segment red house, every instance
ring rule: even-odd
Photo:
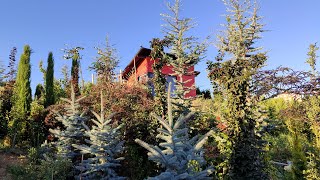
[[[155,61],[151,59],[150,55],[151,51],[150,49],[141,47],[140,49],[130,62],[123,71],[122,75],[122,79],[126,80],[129,83],[144,82],[148,82],[150,78],[154,77],[153,76],[153,72],[152,65]],[[196,71],[194,71],[194,67],[190,67],[189,71],[191,75],[186,76],[186,75],[182,76],[184,82],[186,82],[185,86],[190,87],[194,87],[187,95],[186,93],[186,97],[195,97],[196,95],[195,82],[195,77],[200,73]],[[167,82],[171,82],[174,85],[174,80],[175,78],[178,82],[181,78],[174,76],[171,75],[175,73],[174,72],[172,66],[168,65],[167,65],[162,68],[162,73],[166,75]],[[176,89],[172,86],[173,91]]]

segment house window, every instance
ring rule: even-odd
[[[166,75],[166,92],[168,90],[168,86],[170,82],[171,84],[171,92],[170,90],[171,96],[173,96],[175,91],[176,91],[176,76],[172,76],[168,75],[167,77]]]
[[[168,90],[168,86],[171,81],[171,96],[174,96],[174,92],[176,91],[176,76],[166,75],[166,91]],[[153,97],[155,95],[154,86],[153,82],[151,81],[151,78],[155,77],[154,76],[154,74],[152,72],[148,72],[148,85],[150,90],[152,94]]]

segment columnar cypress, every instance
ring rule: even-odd
[[[70,59],[72,60],[71,75],[71,84],[73,85],[74,89],[74,91],[77,96],[80,95],[79,80],[80,62],[81,58],[82,58],[79,52],[79,51],[85,49],[81,47],[74,47],[76,48],[69,49],[65,49],[64,52],[66,53],[64,56],[65,59]]]
[[[48,56],[47,65],[47,67],[45,79],[46,80],[45,85],[45,107],[47,107],[53,104],[54,104],[55,99],[54,98],[54,60],[52,52],[50,52]]]
[[[13,102],[13,107],[11,111],[11,119],[10,126],[13,137],[13,145],[14,145],[16,137],[17,134],[24,133],[26,126],[26,120],[29,116],[32,99],[31,89],[30,84],[31,68],[30,61],[31,49],[29,45],[26,45],[22,54],[19,62],[17,75],[16,82],[14,87]]]

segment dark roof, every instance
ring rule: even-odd
[[[151,49],[146,48],[142,47],[141,47],[137,53],[126,67],[123,71],[122,75],[123,77],[123,78],[127,79],[126,75],[127,76],[133,69],[134,67],[134,63],[136,66],[137,67],[141,64],[144,59],[145,58],[149,56],[151,52]],[[135,63],[134,62],[135,60]]]

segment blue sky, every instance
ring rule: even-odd
[[[93,62],[96,55],[95,46],[103,44],[107,34],[112,44],[117,48],[120,59],[119,69],[123,69],[132,58],[141,46],[149,47],[149,41],[154,37],[162,37],[161,28],[163,23],[160,13],[167,12],[164,0],[96,0],[92,1],[84,0],[57,0],[53,1],[43,0],[26,1],[22,0],[1,0],[0,5],[0,62],[7,67],[9,53],[13,46],[18,48],[17,61],[25,44],[29,44],[34,52],[31,57],[32,69],[32,88],[42,81],[42,75],[39,70],[38,66],[40,59],[46,60],[49,51],[53,52],[55,59],[55,74],[57,78],[61,77],[61,68],[65,63],[70,67],[70,62],[62,59],[63,53],[61,49],[65,48],[67,43],[70,47],[77,46],[84,46],[82,65],[84,79],[89,81],[91,74],[87,67]],[[263,22],[268,32],[264,33],[259,43],[267,51],[269,57],[266,68],[274,68],[281,65],[301,70],[309,69],[305,62],[308,45],[314,42],[320,42],[320,10],[320,0],[301,1],[297,0],[260,0],[260,14],[264,17]],[[182,16],[193,18],[198,25],[192,31],[193,35],[202,39],[209,35],[214,36],[223,28],[219,25],[224,22],[223,14],[225,13],[225,8],[220,0],[183,0]],[[216,49],[212,45],[208,50],[206,57],[195,69],[202,72],[196,80],[196,85],[203,89],[207,89],[211,87],[210,83],[206,76],[206,60],[213,60],[216,54]]]

